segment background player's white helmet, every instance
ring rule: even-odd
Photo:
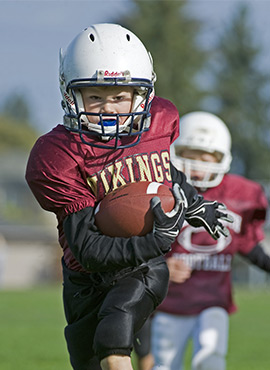
[[[83,30],[69,45],[65,53],[60,49],[60,69],[59,73],[61,94],[63,99],[62,104],[65,113],[64,124],[73,131],[79,132],[82,140],[90,145],[110,148],[123,147],[119,143],[119,137],[137,136],[137,140],[132,140],[132,144],[124,147],[135,145],[140,139],[141,133],[149,129],[150,123],[150,104],[154,96],[154,83],[156,79],[151,56],[137,36],[130,31],[117,24],[97,24]],[[123,125],[119,125],[119,115],[115,113],[115,121],[113,125],[106,126],[106,114],[101,114],[85,112],[82,97],[79,89],[84,87],[97,86],[120,86],[134,86],[135,92],[131,111]],[[91,117],[99,115],[100,124],[91,123]],[[114,143],[109,145],[109,139],[113,138]],[[87,141],[89,137],[99,139]]]
[[[231,135],[225,123],[219,118],[213,114],[205,112],[192,112],[183,116],[180,120],[180,137],[175,141],[171,147],[171,158],[172,162],[175,166],[186,174],[188,182],[197,188],[204,189],[217,186],[222,181],[224,174],[229,171],[232,158],[231,153]],[[184,158],[181,155],[184,149],[194,149],[214,154],[218,154],[221,160],[217,163],[206,162]],[[202,172],[204,172],[204,179],[200,180],[193,180],[190,174],[192,170]]]

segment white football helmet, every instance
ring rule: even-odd
[[[185,173],[188,181],[194,186],[200,189],[206,189],[219,185],[223,178],[224,174],[229,171],[232,158],[231,153],[231,135],[225,123],[219,118],[213,114],[205,112],[192,112],[183,116],[180,120],[180,135],[171,147],[171,159],[176,168],[177,168]],[[189,149],[200,150],[209,153],[219,153],[220,161],[217,163],[207,162],[183,158],[181,155],[184,149]],[[204,173],[204,180],[195,180],[191,178],[191,171],[198,171]]]
[[[64,125],[71,130],[79,133],[83,142],[92,146],[101,147],[112,149],[126,147],[135,145],[139,142],[142,132],[148,130],[150,125],[150,107],[154,94],[154,84],[156,76],[153,70],[153,64],[151,56],[137,36],[130,31],[117,24],[97,24],[91,26],[80,33],[69,45],[65,53],[60,49],[60,69],[59,73],[61,94],[63,99],[62,104],[65,113],[64,118]],[[120,86],[134,86],[134,95],[132,109],[129,114],[115,114],[115,120],[113,124],[107,125],[106,120],[106,114],[92,113],[85,111],[81,94],[79,88],[94,86]],[[128,145],[119,144],[119,137],[131,137],[135,135],[138,139],[129,141]],[[128,117],[123,125],[119,125],[119,115]],[[99,124],[91,123],[91,116],[99,116]],[[96,140],[88,140],[89,137]],[[110,138],[115,140],[109,142]],[[110,119],[114,115],[110,114]]]

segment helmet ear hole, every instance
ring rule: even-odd
[[[126,34],[127,41],[130,41],[130,35],[128,34]]]
[[[91,33],[89,36],[90,39],[93,43],[95,40],[95,38],[93,34]]]

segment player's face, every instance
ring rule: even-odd
[[[219,161],[216,155],[214,154],[199,150],[190,149],[186,149],[181,152],[181,157],[197,161],[212,163],[216,163]],[[205,177],[206,174],[205,171],[200,171],[197,167],[196,171],[195,169],[191,169],[190,174],[191,180],[196,181],[202,181]]]
[[[134,91],[133,87],[109,86],[104,87],[90,87],[81,89],[81,92],[83,100],[85,111],[93,113],[110,114],[126,113],[130,113],[132,106]],[[123,124],[128,117],[123,116],[119,116],[119,125]],[[98,116],[91,117],[91,122],[98,124],[100,120]],[[107,116],[105,120],[115,119],[115,117],[111,117]]]

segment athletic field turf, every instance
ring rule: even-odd
[[[8,370],[71,370],[68,359],[63,333],[65,323],[62,306],[61,295],[61,284],[56,286],[40,287],[22,291],[0,291],[0,369]],[[270,351],[269,347],[270,337],[270,290],[266,288],[263,290],[259,288],[250,290],[237,287],[234,292],[239,309],[238,313],[231,316],[230,338],[227,370],[270,370]],[[191,349],[189,348],[185,363],[189,364],[189,360]],[[191,369],[188,364],[186,370]]]

